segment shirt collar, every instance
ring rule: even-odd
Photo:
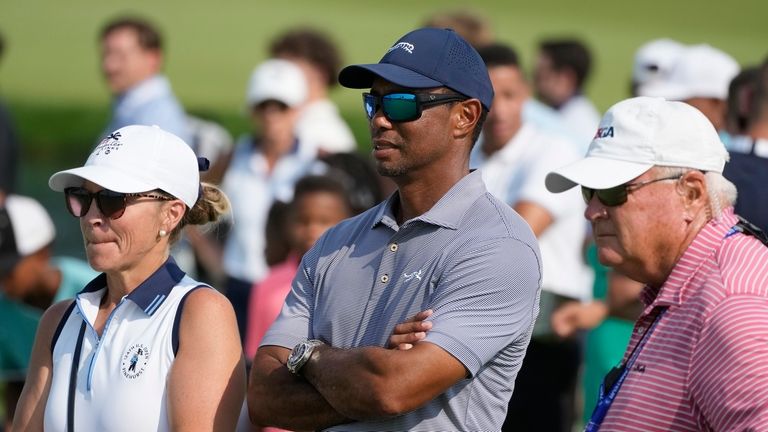
[[[185,274],[178,266],[173,258],[169,257],[164,264],[125,297],[132,301],[144,311],[147,315],[151,316],[167,298],[171,291],[185,275]],[[97,291],[106,287],[106,274],[102,273],[86,285],[80,293],[88,293]]]
[[[420,221],[450,229],[457,229],[461,220],[477,199],[487,192],[486,188],[479,171],[473,169],[469,174],[460,179],[447,193],[443,195],[437,203],[425,213],[405,222]],[[393,206],[399,205],[399,191],[396,191],[384,202],[380,206],[374,219],[373,229],[380,223],[396,230],[398,229]]]
[[[692,279],[700,267],[704,264],[706,259],[714,254],[720,246],[727,233],[738,221],[734,213],[733,206],[724,210],[720,218],[710,220],[696,236],[692,242],[675,265],[661,288],[657,290],[649,286],[645,286],[641,294],[641,300],[648,306],[672,306],[681,304],[684,296],[688,294],[686,290],[690,288],[696,288],[692,284]]]
[[[148,101],[171,94],[171,88],[169,80],[163,75],[157,74],[144,80],[117,97],[114,102],[120,107],[134,107],[142,104]]]

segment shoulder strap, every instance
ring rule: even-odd
[[[77,340],[75,350],[72,361],[70,376],[68,397],[67,414],[67,432],[75,432],[74,426],[75,402],[77,387],[77,378],[79,366],[79,361],[81,356],[82,346],[86,325],[85,319],[83,320],[81,326]]]
[[[55,346],[60,335],[66,322],[71,314],[76,304],[76,300],[73,300],[66,310],[57,326],[57,327],[51,341],[50,349],[52,354]]]

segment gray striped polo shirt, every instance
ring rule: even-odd
[[[274,345],[291,348],[305,338],[320,338],[337,347],[385,346],[394,326],[420,311],[431,308],[433,325],[425,340],[443,348],[464,364],[470,375],[424,406],[399,417],[341,425],[328,429],[333,431],[410,430],[433,431],[491,431],[500,430],[538,310],[541,275],[540,255],[535,237],[523,219],[508,206],[488,193],[479,172],[475,171],[461,179],[427,212],[398,226],[392,209],[398,198],[397,192],[379,205],[330,229],[304,257],[281,313],[262,341],[262,345]]]

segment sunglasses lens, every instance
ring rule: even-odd
[[[117,219],[124,213],[126,200],[125,199],[125,194],[115,192],[107,190],[101,190],[96,195],[98,205],[103,215],[112,219]]]
[[[376,103],[376,97],[368,93],[364,93],[363,96],[364,108],[367,116],[369,120],[373,118],[377,110]]]
[[[384,114],[389,120],[399,122],[415,120],[419,117],[419,111],[417,99],[415,94],[403,93],[386,94],[382,99],[382,105]]]
[[[620,185],[607,189],[598,189],[598,190],[582,186],[582,194],[584,201],[588,204],[595,195],[602,204],[610,207],[622,205],[627,201],[627,190],[626,185]]]
[[[81,188],[69,188],[65,190],[65,198],[68,211],[75,217],[82,217],[87,213],[92,199],[92,194]]]

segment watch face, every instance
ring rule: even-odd
[[[287,361],[287,366],[291,371],[295,373],[295,369],[303,357],[308,347],[306,343],[302,342],[294,347]]]

